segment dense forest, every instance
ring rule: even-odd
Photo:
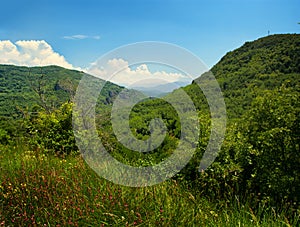
[[[173,226],[177,224],[189,226],[297,226],[300,222],[300,147],[300,106],[299,102],[300,86],[300,34],[281,34],[264,37],[252,42],[247,42],[241,47],[226,54],[211,70],[219,83],[226,103],[227,119],[226,135],[220,151],[214,162],[204,171],[199,171],[199,164],[206,149],[211,133],[211,117],[205,96],[197,84],[201,77],[195,80],[192,84],[182,88],[192,100],[197,110],[199,126],[199,138],[196,145],[196,151],[191,160],[180,172],[162,184],[144,188],[130,188],[116,185],[96,175],[83,160],[76,144],[72,126],[72,109],[77,86],[84,73],[55,66],[29,68],[0,64],[0,225],[40,225],[51,226],[55,225],[150,226]],[[161,145],[149,152],[139,152],[131,150],[118,141],[111,122],[111,113],[115,99],[124,88],[111,83],[106,83],[97,101],[96,116],[97,132],[102,143],[112,156],[121,162],[134,166],[148,166],[157,164],[169,157],[179,144],[183,129],[179,115],[171,104],[175,99],[185,111],[184,119],[190,117],[188,108],[178,96],[179,89],[161,98],[148,98],[135,105],[130,114],[130,130],[138,140],[148,140],[152,134],[149,125],[152,119],[161,118],[167,129],[166,135]]]

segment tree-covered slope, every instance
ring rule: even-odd
[[[247,42],[238,49],[228,52],[211,70],[217,79],[223,92],[228,112],[229,118],[233,118],[240,117],[250,106],[253,99],[263,91],[268,89],[272,90],[283,85],[290,87],[299,92],[300,78],[300,34],[281,34],[264,37],[251,42]],[[201,92],[194,84],[186,87],[187,92],[192,96],[201,96]]]
[[[42,108],[48,111],[58,108],[61,104],[71,99],[75,94],[77,86],[84,73],[75,70],[71,70],[56,66],[36,67],[24,67],[9,65],[0,65],[0,117],[12,117],[16,118],[21,116],[27,112],[35,112]],[[106,84],[99,99],[100,103],[105,104],[109,104],[114,95],[122,88],[111,83],[106,83]]]

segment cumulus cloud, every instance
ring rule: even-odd
[[[10,64],[26,66],[39,66],[52,65],[56,65],[67,68],[71,69],[75,68],[69,63],[68,63],[64,57],[58,53],[56,53],[48,43],[44,40],[40,40],[18,41],[14,43],[8,40],[3,40],[5,41],[0,41],[0,64]]]
[[[180,84],[184,83],[186,84],[192,81],[189,77],[178,72],[167,72],[167,70],[159,70],[152,72],[147,64],[141,64],[134,68],[129,66],[128,62],[123,59],[119,58],[119,59],[115,58],[107,61],[106,65],[102,65],[97,61],[91,64],[91,67],[86,71],[89,73],[102,79],[110,81],[114,83],[128,87],[152,87],[165,84],[176,83]]]
[[[63,39],[73,40],[77,40],[90,39],[94,39],[99,40],[100,38],[100,36],[91,36],[79,34],[75,35],[67,36],[63,36]]]

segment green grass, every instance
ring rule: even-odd
[[[261,206],[255,213],[247,204],[242,204],[236,199],[226,203],[221,201],[210,201],[186,189],[178,182],[170,180],[156,186],[144,188],[132,188],[116,185],[99,177],[88,167],[80,156],[63,158],[47,155],[40,151],[31,151],[23,146],[0,146],[0,225],[7,226],[296,226],[299,221],[299,213],[292,218],[286,219],[287,210],[277,213],[271,208]]]

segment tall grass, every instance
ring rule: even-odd
[[[175,180],[170,180],[155,186],[144,188],[132,188],[116,185],[99,177],[88,167],[80,156],[70,156],[63,158],[45,154],[41,151],[32,151],[20,145],[15,147],[5,146],[0,146],[0,225],[5,226],[296,226],[299,221],[299,213],[294,218],[287,220],[284,209],[281,214],[262,206],[255,213],[247,203],[242,204],[236,199],[232,199],[231,203],[224,203],[220,201],[210,201],[186,189]]]

